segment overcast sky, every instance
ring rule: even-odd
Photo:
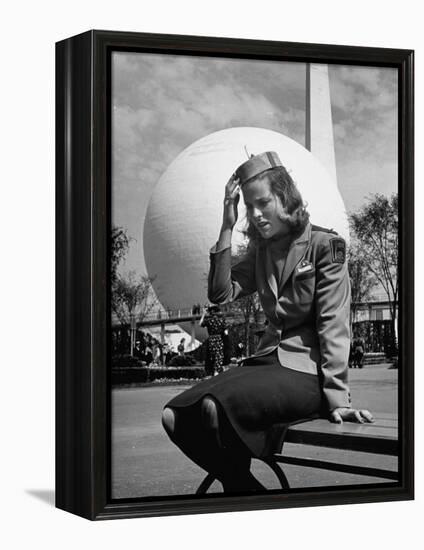
[[[260,127],[280,132],[304,145],[305,131],[305,64],[136,53],[120,53],[114,52],[112,69],[112,224],[125,227],[134,240],[124,266],[125,270],[134,269],[141,273],[145,271],[142,250],[142,230],[147,204],[154,186],[171,161],[185,148],[198,139],[216,131],[231,127],[246,126]],[[331,65],[329,71],[338,185],[348,211],[357,209],[369,194],[378,192],[389,195],[397,190],[397,75],[394,69]]]

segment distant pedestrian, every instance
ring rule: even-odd
[[[206,348],[206,353],[205,368],[207,375],[214,375],[223,371],[224,355],[224,334],[227,328],[219,306],[216,305],[205,308],[199,325],[207,328],[209,337],[208,338]]]
[[[244,345],[242,342],[238,342],[237,346],[236,347],[236,358],[239,359],[243,358],[244,354]]]
[[[185,351],[185,338],[182,338],[177,348],[178,354],[178,355],[183,356]]]
[[[356,336],[352,341],[352,358],[353,368],[363,368],[363,362],[365,351],[365,342],[362,337]]]
[[[157,365],[161,365],[162,348],[161,344],[158,342],[156,340],[153,346],[153,350],[152,354],[153,358],[153,364]]]
[[[227,325],[225,329],[223,332],[223,339],[224,351],[223,366],[228,365],[231,361],[231,348],[232,348],[230,332],[229,331],[228,327]]]
[[[153,342],[152,338],[148,333],[146,340],[146,342],[144,352],[144,360],[147,364],[147,365],[151,364],[151,363],[153,359]]]
[[[166,365],[168,361],[168,356],[170,355],[171,351],[168,343],[165,342],[162,349],[162,359],[163,365]]]
[[[137,358],[138,359],[142,359],[143,355],[143,351],[141,347],[141,343],[140,341],[136,341],[135,346],[133,350],[133,356]]]

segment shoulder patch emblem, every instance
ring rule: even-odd
[[[337,263],[344,264],[346,257],[346,246],[345,241],[341,238],[330,238],[330,243],[332,258],[333,263]]]

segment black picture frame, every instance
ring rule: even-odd
[[[413,499],[414,482],[413,423],[414,388],[413,375],[414,356],[413,347],[414,298],[413,259],[414,239],[413,226],[414,130],[413,51],[409,50],[293,43],[205,37],[99,31],[89,31],[56,44],[56,371],[56,507],[92,520],[326,505]],[[399,139],[398,143],[400,226],[399,388],[400,482],[379,486],[338,488],[338,490],[305,490],[287,493],[252,496],[192,497],[170,497],[116,501],[110,499],[109,459],[110,453],[110,432],[108,332],[109,328],[108,287],[110,203],[110,53],[117,50],[180,54],[196,56],[213,56],[387,67],[396,68],[399,80]]]

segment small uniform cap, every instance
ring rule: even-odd
[[[256,155],[252,155],[250,159],[238,167],[234,175],[240,180],[239,184],[241,186],[251,179],[272,168],[283,166],[277,153],[272,151]]]

